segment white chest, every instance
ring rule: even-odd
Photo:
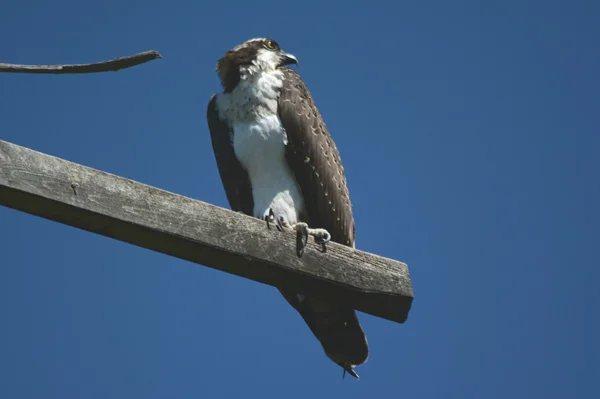
[[[232,142],[236,156],[247,171],[251,181],[254,203],[254,216],[263,218],[272,209],[277,217],[282,216],[291,224],[298,222],[300,213],[304,208],[303,199],[295,178],[285,159],[285,150],[287,143],[287,136],[277,113],[277,101],[282,82],[277,72],[252,77],[241,82],[231,94],[220,94],[217,100],[220,117],[226,119],[233,129]]]
[[[273,115],[253,122],[236,123],[233,127],[234,132],[233,143],[235,154],[247,171],[251,181],[254,203],[254,216],[263,217],[268,214],[269,209],[272,208],[276,217],[283,216],[289,223],[293,224],[299,221],[299,214],[303,208],[303,200],[294,175],[287,163],[285,157],[286,135],[277,115]]]

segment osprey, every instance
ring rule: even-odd
[[[287,65],[299,63],[295,56],[283,51],[275,41],[267,38],[255,38],[242,43],[226,53],[217,63],[217,71],[224,90],[212,96],[207,109],[207,118],[218,169],[232,210],[276,223],[279,230],[293,229],[306,240],[311,234],[317,243],[324,245],[330,240],[350,247],[355,247],[355,228],[346,180],[340,156],[323,119],[301,77]],[[297,310],[321,344],[327,356],[347,372],[358,378],[353,368],[367,360],[369,346],[354,310],[343,305],[279,289],[287,301]]]

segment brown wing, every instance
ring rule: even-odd
[[[231,209],[235,211],[239,211],[252,216],[254,208],[251,184],[248,174],[235,155],[232,140],[232,131],[226,121],[222,121],[219,117],[216,105],[216,95],[213,95],[208,105],[207,112],[207,117],[211,138],[213,148],[218,168],[221,178]]]
[[[314,228],[325,228],[332,235],[332,241],[349,246],[354,246],[355,236],[355,228],[346,180],[339,152],[313,99],[300,76],[291,68],[282,68],[285,78],[278,105],[279,115],[287,134],[288,142],[286,149],[286,157],[303,193],[309,225]]]
[[[339,153],[321,115],[316,107],[313,99],[299,75],[291,68],[282,68],[285,78],[278,105],[279,116],[287,135],[286,158],[295,174],[296,180],[303,194],[306,210],[307,223],[314,228],[325,228],[331,235],[332,241],[349,246],[354,246],[355,236],[355,228],[346,180]],[[298,311],[314,334],[319,340],[329,358],[357,377],[351,367],[364,363],[368,357],[368,343],[354,310],[343,305],[280,290],[289,303]]]

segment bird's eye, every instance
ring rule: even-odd
[[[276,49],[277,45],[274,41],[270,40],[266,40],[264,44],[266,48],[272,50]]]

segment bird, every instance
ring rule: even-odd
[[[211,96],[207,109],[207,121],[218,170],[231,209],[276,225],[279,230],[288,229],[296,232],[303,244],[312,236],[315,242],[324,246],[330,241],[355,248],[355,226],[345,173],[338,150],[320,112],[302,78],[290,65],[300,65],[294,55],[284,51],[276,41],[270,38],[252,38],[230,49],[218,60],[216,68],[223,90]],[[347,373],[358,379],[355,367],[367,362],[369,350],[367,339],[354,309],[342,304],[278,288],[291,307],[295,308],[319,342],[328,358],[343,368],[343,377]],[[302,256],[304,245],[299,245],[298,255]]]

